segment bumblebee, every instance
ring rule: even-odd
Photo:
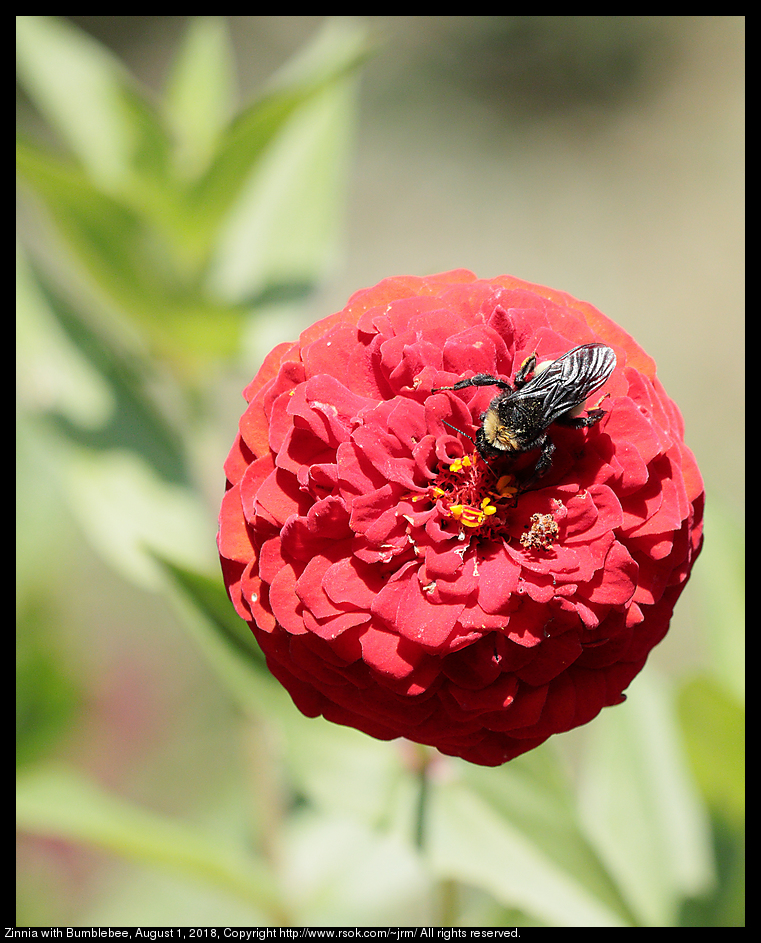
[[[479,374],[450,386],[431,391],[451,390],[455,391],[469,387],[494,386],[500,390],[483,415],[475,441],[477,451],[486,460],[507,453],[519,453],[542,449],[531,476],[522,486],[523,491],[550,469],[555,447],[546,430],[554,423],[577,428],[594,426],[606,413],[600,408],[589,409],[586,417],[581,416],[586,400],[608,380],[616,365],[615,352],[605,344],[593,343],[575,347],[557,359],[537,366],[535,352],[524,362],[511,383],[487,374]]]

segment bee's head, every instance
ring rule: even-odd
[[[493,403],[483,416],[481,432],[486,443],[493,448],[502,451],[520,451],[520,446],[514,433],[501,417],[498,409]]]

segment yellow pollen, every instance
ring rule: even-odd
[[[449,466],[449,470],[456,473],[468,468],[474,464],[473,460],[468,455],[454,460]]]
[[[429,495],[434,502],[442,500],[442,511],[463,527],[478,528],[485,525],[490,529],[494,526],[501,527],[500,516],[507,509],[506,502],[511,506],[518,491],[514,476],[507,474],[497,478],[486,462],[488,473],[492,479],[491,483],[479,473],[483,459],[476,453],[453,460],[446,470],[460,480],[444,477],[445,488],[434,485],[429,486]],[[493,490],[486,491],[490,483]]]
[[[479,527],[484,521],[487,514],[491,514],[495,512],[496,508],[489,506],[483,511],[468,505],[457,504],[459,505],[452,505],[449,509],[449,513],[464,525],[470,527]],[[487,504],[489,499],[486,499]]]
[[[515,480],[512,475],[503,475],[498,480],[496,486],[496,491],[499,496],[514,496],[517,492],[517,487],[511,483]]]

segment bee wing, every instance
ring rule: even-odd
[[[518,403],[522,400],[540,398],[548,424],[581,404],[607,381],[616,365],[615,353],[609,346],[601,344],[586,344],[572,349],[550,364],[521,388],[509,396],[512,403]]]

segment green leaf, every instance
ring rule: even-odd
[[[439,876],[486,890],[505,906],[522,912],[548,926],[579,927],[619,927],[631,925],[630,917],[578,827],[563,795],[565,790],[547,786],[558,776],[558,771],[545,766],[546,778],[538,774],[537,764],[547,763],[547,750],[539,760],[519,758],[496,770],[472,770],[461,764],[459,778],[431,783],[425,847]]]
[[[300,713],[285,690],[268,671],[263,655],[248,625],[236,613],[226,593],[221,578],[192,571],[165,557],[157,558],[178,595],[184,624],[232,697],[242,710],[274,725],[282,735],[282,749],[291,772],[300,789],[320,808],[339,814],[350,814],[366,822],[378,823],[387,814],[392,798],[398,792],[403,769],[399,751],[353,729],[333,724],[321,718],[308,718]]]
[[[75,312],[47,280],[37,277],[20,256],[18,309],[20,346],[23,357],[23,402],[36,421],[26,423],[26,431],[40,443],[39,453],[61,485],[72,512],[93,545],[116,570],[141,585],[156,585],[156,565],[145,549],[150,547],[197,566],[212,559],[213,525],[193,489],[183,443],[149,393],[149,378],[144,364],[119,346],[104,330],[97,331]],[[82,399],[73,410],[69,403],[72,393],[57,399],[58,389],[71,387]],[[56,371],[48,374],[44,367],[52,359]]]
[[[114,397],[108,383],[88,360],[58,321],[49,294],[27,260],[21,246],[16,247],[16,316],[17,388],[20,406],[29,413],[50,412],[59,416],[72,425],[84,430],[98,429],[108,422],[115,409]]]
[[[696,678],[683,687],[679,695],[679,713],[690,761],[702,793],[714,811],[714,815],[725,819],[737,832],[742,831],[745,820],[745,711],[714,679]]]
[[[201,357],[231,355],[238,347],[243,309],[205,299],[190,281],[172,241],[148,227],[145,220],[117,199],[99,190],[83,172],[34,146],[20,142],[17,146],[17,170],[20,176],[44,202],[64,241],[83,271],[104,294],[141,325],[156,350],[167,360],[184,370]]]
[[[81,692],[59,652],[49,638],[49,626],[55,622],[55,615],[45,601],[36,596],[18,607],[16,635],[16,766],[29,764],[50,752],[56,742],[66,734],[81,705]]]
[[[249,627],[236,613],[226,593],[221,577],[213,577],[182,565],[175,556],[155,553],[153,558],[162,569],[176,603],[180,606],[183,624],[190,633],[230,694],[243,711],[259,716],[287,722],[294,713],[301,718],[286,692],[268,671],[262,654]]]
[[[306,51],[290,64],[259,98],[230,121],[232,56],[226,31],[218,19],[194,21],[169,83],[166,123],[144,93],[109,52],[75,28],[48,16],[18,17],[19,74],[29,94],[78,159],[74,164],[22,141],[17,148],[18,175],[44,203],[75,262],[114,308],[138,323],[153,349],[183,376],[195,379],[202,364],[211,358],[231,355],[238,350],[245,311],[279,292],[301,292],[316,281],[333,257],[339,225],[338,205],[345,186],[348,130],[353,110],[350,77],[368,52],[365,31],[345,18],[328,25]]]
[[[48,441],[50,452],[58,465],[58,476],[72,512],[91,543],[112,568],[130,581],[153,590],[161,583],[153,553],[169,556],[189,566],[201,568],[210,564],[214,543],[214,526],[198,495],[190,489],[162,479],[132,451],[113,449],[100,451],[78,446],[59,438]]]
[[[160,191],[159,181],[165,182],[170,142],[159,117],[118,61],[102,46],[80,30],[50,16],[20,16],[16,18],[18,70],[25,88],[41,112],[59,133],[97,184],[109,192],[123,194],[134,191],[139,182],[153,181],[152,190]]]
[[[311,809],[302,807],[288,818],[282,841],[282,856],[286,882],[292,897],[294,922],[301,926],[375,927],[392,925],[425,926],[434,923],[434,883],[423,862],[410,845],[398,836],[341,814],[317,814]]]
[[[342,20],[328,23],[312,45],[293,62],[286,67],[272,87],[240,113],[223,134],[216,158],[193,192],[192,211],[199,236],[216,231],[236,203],[251,174],[264,152],[299,109],[333,84],[346,78],[368,55],[368,45],[366,31]]]
[[[40,769],[21,774],[17,786],[17,827],[30,833],[87,844],[149,866],[159,866],[179,875],[221,888],[259,907],[274,920],[282,918],[281,900],[269,866],[251,852],[230,845],[216,835],[208,834],[189,824],[152,812],[106,792],[80,775],[71,771],[52,769]]]
[[[191,570],[165,558],[156,558],[176,585],[195,607],[199,615],[203,616],[210,626],[216,630],[225,641],[230,650],[256,662],[256,668],[265,665],[264,656],[256,642],[248,624],[238,616],[226,592],[220,575],[212,576]]]
[[[35,397],[31,388],[26,402],[32,409],[43,410],[55,419],[56,427],[72,441],[95,450],[127,449],[141,456],[159,476],[167,481],[189,486],[191,478],[184,442],[149,391],[152,377],[148,364],[126,349],[100,325],[96,326],[70,303],[38,266],[27,263],[20,250],[17,256],[17,310],[23,371],[32,373],[38,381],[52,368],[54,380],[42,396]],[[79,397],[77,404],[66,401],[64,409],[58,408],[57,395],[59,387],[65,390],[73,386]]]
[[[252,303],[269,285],[314,284],[335,258],[341,226],[354,100],[354,84],[349,79],[332,84],[299,108],[269,148],[263,153],[254,173],[250,175],[221,228],[209,271],[208,284],[212,294],[231,303]]]
[[[20,176],[44,202],[74,254],[94,276],[96,281],[117,298],[133,306],[156,292],[156,259],[147,267],[145,249],[142,245],[142,225],[136,214],[121,201],[96,186],[83,170],[54,156],[31,144],[19,141],[16,150],[16,169]]]
[[[692,577],[701,602],[700,617],[709,648],[707,662],[714,677],[738,703],[745,703],[745,643],[744,536],[741,525],[718,500],[714,499],[707,503],[705,514],[705,542],[700,556],[695,565]]]
[[[714,866],[707,812],[698,795],[680,742],[673,701],[666,687],[650,670],[637,678],[629,690],[627,703],[603,711],[589,729],[590,746],[581,772],[580,797],[582,819],[587,835],[641,926],[675,926],[683,899],[704,893],[714,882]]]
[[[183,44],[174,62],[167,86],[165,105],[168,119],[173,129],[176,143],[174,162],[180,179],[192,180],[206,170],[216,149],[219,136],[232,114],[235,83],[233,71],[234,55],[227,26],[222,18],[208,16],[192,18]]]

